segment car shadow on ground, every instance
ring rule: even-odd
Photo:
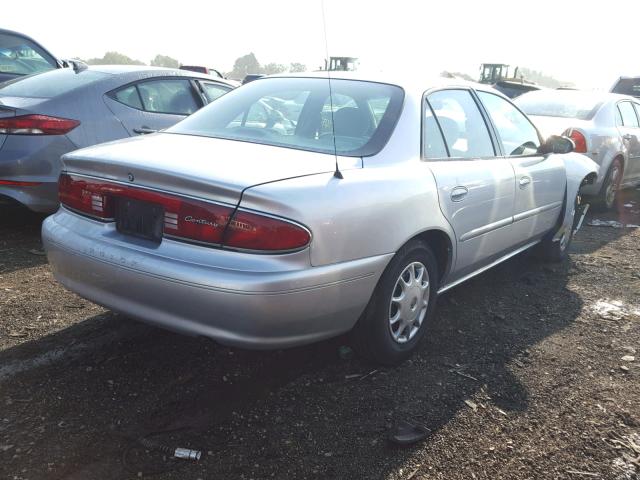
[[[35,213],[17,204],[2,201],[0,205],[0,274],[7,273],[44,264],[46,260],[42,247],[40,232],[41,224],[46,215]]]
[[[513,372],[527,365],[531,347],[571,324],[583,309],[579,297],[566,286],[572,263],[541,265],[531,254],[520,255],[440,297],[438,313],[416,357],[395,368],[374,366],[355,357],[343,346],[349,342],[344,337],[301,348],[272,352],[252,352],[219,346],[207,339],[191,338],[153,328],[110,313],[91,318],[59,332],[0,352],[0,376],[4,422],[0,428],[0,443],[22,446],[0,454],[0,471],[11,477],[27,466],[31,478],[131,478],[139,473],[167,478],[274,478],[385,478],[409,462],[416,449],[423,448],[460,412],[475,407],[498,417],[526,410],[530,402],[527,389]],[[397,420],[412,417],[428,425],[432,435],[420,444],[403,448],[391,446],[386,440],[388,428]],[[205,454],[199,463],[172,461],[159,445],[201,448]]]

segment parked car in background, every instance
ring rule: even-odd
[[[621,77],[616,81],[611,89],[611,92],[620,94],[633,96],[640,99],[640,76],[632,76],[630,77]]]
[[[213,68],[203,66],[187,65],[181,65],[179,68],[182,70],[190,71],[209,75],[220,78],[225,78],[223,74],[219,71]]]
[[[55,69],[61,68],[65,65],[63,61],[58,59],[40,44],[31,38],[21,33],[3,29],[0,29],[0,83],[18,77],[40,73]]]
[[[224,344],[256,348],[281,348],[313,342],[352,330],[358,351],[377,362],[392,364],[405,360],[424,336],[434,312],[436,295],[536,244],[546,258],[562,260],[583,213],[578,189],[595,178],[598,166],[582,154],[569,153],[574,144],[566,138],[552,137],[544,143],[533,124],[505,97],[488,87],[441,79],[428,84],[340,71],[329,81],[321,73],[261,78],[233,91],[164,132],[83,149],[64,155],[60,186],[61,208],[43,223],[43,241],[56,278],[70,290],[108,308],[163,327],[212,338]],[[283,98],[301,103],[301,108],[278,110]]]
[[[514,101],[534,122],[544,134],[566,135],[573,139],[576,152],[584,153],[594,160],[600,167],[600,173],[596,182],[582,190],[585,194],[595,197],[596,203],[607,210],[616,204],[617,190],[640,184],[640,101],[631,97],[608,93],[562,90],[544,90],[523,95]]]
[[[265,76],[264,74],[247,74],[242,81],[242,83],[243,85],[252,81],[256,80]]]
[[[0,86],[0,196],[10,197],[37,212],[52,212],[58,208],[57,182],[60,171],[60,155],[87,146],[164,129],[172,125],[231,90],[234,86],[226,80],[182,70],[141,66],[99,66],[89,67],[76,65],[75,69],[65,68],[7,82]]]

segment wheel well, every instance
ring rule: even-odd
[[[438,263],[438,272],[441,280],[446,276],[450,269],[453,255],[452,242],[448,235],[442,231],[438,230],[430,230],[421,233],[415,236],[414,239],[419,239],[428,244],[433,251],[434,254]]]

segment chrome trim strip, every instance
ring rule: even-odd
[[[513,217],[509,217],[483,226],[470,231],[466,233],[460,237],[460,243],[474,238],[510,224],[513,223]]]
[[[558,207],[561,207],[563,202],[560,201],[533,209],[514,215],[513,219],[514,223],[539,214],[544,212],[550,210],[554,209]]]
[[[480,274],[518,254],[528,249],[537,244],[540,240],[536,240],[525,245],[515,250],[487,265],[453,282],[442,287],[437,291],[438,295],[445,292],[450,289],[458,285],[475,276]]]

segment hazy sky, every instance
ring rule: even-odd
[[[465,72],[477,77],[481,62],[505,63],[541,70],[561,80],[570,81],[585,87],[608,88],[620,74],[640,74],[640,67],[636,53],[640,36],[637,18],[640,14],[640,0],[576,1],[572,0],[500,1],[496,0],[470,1],[443,0],[428,2],[401,0],[387,1],[367,0],[325,0],[329,55],[359,56],[363,68],[414,70],[419,76],[446,70]],[[108,2],[32,0],[26,3],[4,0],[0,27],[23,32],[35,38],[59,57],[101,57],[107,50],[114,50],[148,63],[157,53],[171,56],[186,64],[208,65],[228,72],[237,57],[253,51],[262,64],[300,62],[314,69],[322,64],[325,53],[321,0],[238,0],[231,2],[199,1],[154,1],[112,0]]]

